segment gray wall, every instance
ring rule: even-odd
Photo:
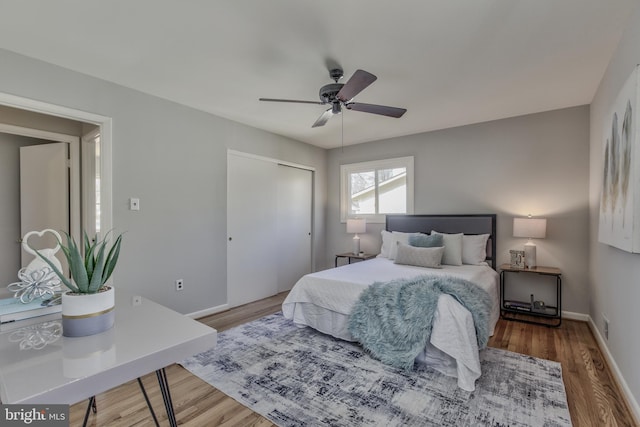
[[[316,167],[315,189],[316,201],[314,215],[316,237],[314,241],[315,265],[325,264],[324,229],[324,206],[326,202],[326,152],[322,149],[274,135],[171,102],[0,49],[0,92],[7,93],[102,115],[113,118],[113,218],[116,231],[126,231],[119,265],[114,274],[114,283],[184,313],[194,312],[226,304],[226,152],[229,148]],[[141,210],[137,212],[128,210],[129,197],[140,197]],[[174,281],[177,277],[185,280],[185,291],[175,293]]]
[[[521,249],[527,240],[512,238],[512,217],[530,214],[548,218],[547,239],[536,241],[539,265],[557,266],[563,270],[563,310],[587,314],[589,307],[586,264],[588,257],[588,181],[589,107],[583,106],[565,109],[356,145],[330,151],[328,161],[328,178],[327,249],[329,255],[349,251],[351,235],[345,234],[345,224],[340,222],[339,203],[339,168],[341,164],[405,156],[415,156],[415,214],[498,213],[498,262],[509,262],[509,249]],[[360,236],[363,250],[374,253],[379,253],[381,224],[368,224],[366,234]]]
[[[598,219],[603,157],[603,139],[606,128],[610,129],[609,107],[614,101],[620,89],[636,65],[640,63],[640,9],[636,8],[636,13],[632,15],[616,51],[601,82],[591,105],[590,150],[590,251],[589,266],[590,280],[589,284],[591,300],[590,299],[589,313],[603,336],[603,313],[607,316],[610,322],[607,346],[635,399],[635,410],[638,415],[639,408],[637,403],[640,398],[640,341],[637,328],[640,323],[640,311],[637,306],[640,296],[640,255],[626,252],[598,242]],[[636,132],[638,131],[638,105],[634,116]],[[637,215],[639,206],[636,200],[635,208]],[[640,155],[636,146],[635,158]],[[639,183],[637,176],[634,182]]]

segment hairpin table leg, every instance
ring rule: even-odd
[[[92,396],[89,400],[83,423],[83,427],[86,427],[88,420],[89,415],[92,410],[93,410],[94,414],[97,413],[97,408],[95,396]]]
[[[142,392],[148,407],[150,411],[154,421],[156,427],[159,427],[159,423],[157,418],[150,401],[147,394],[143,383],[140,377],[138,377],[138,383]]]
[[[171,427],[177,427],[177,422],[175,416],[173,405],[171,397],[165,369],[163,368],[156,371],[156,373],[163,398],[168,418],[169,423]]]

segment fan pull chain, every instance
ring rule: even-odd
[[[341,115],[341,152],[344,153],[344,110]]]

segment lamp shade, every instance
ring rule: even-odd
[[[546,234],[546,219],[542,218],[514,218],[513,225],[513,237],[536,238],[545,238]]]
[[[366,219],[362,218],[360,219],[347,219],[347,233],[354,233],[356,234],[361,233],[365,233],[366,229]]]

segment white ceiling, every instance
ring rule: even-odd
[[[379,79],[357,96],[355,101],[407,108],[407,112],[400,120],[348,110],[344,115],[344,145],[590,103],[618,41],[636,0],[207,0],[0,0],[0,47],[113,82],[291,138],[327,148],[341,145],[341,117],[334,117],[323,128],[310,128],[326,106],[259,102],[260,97],[318,100],[318,89],[330,81],[326,64],[337,63],[345,69],[344,83],[358,67],[376,75]]]

